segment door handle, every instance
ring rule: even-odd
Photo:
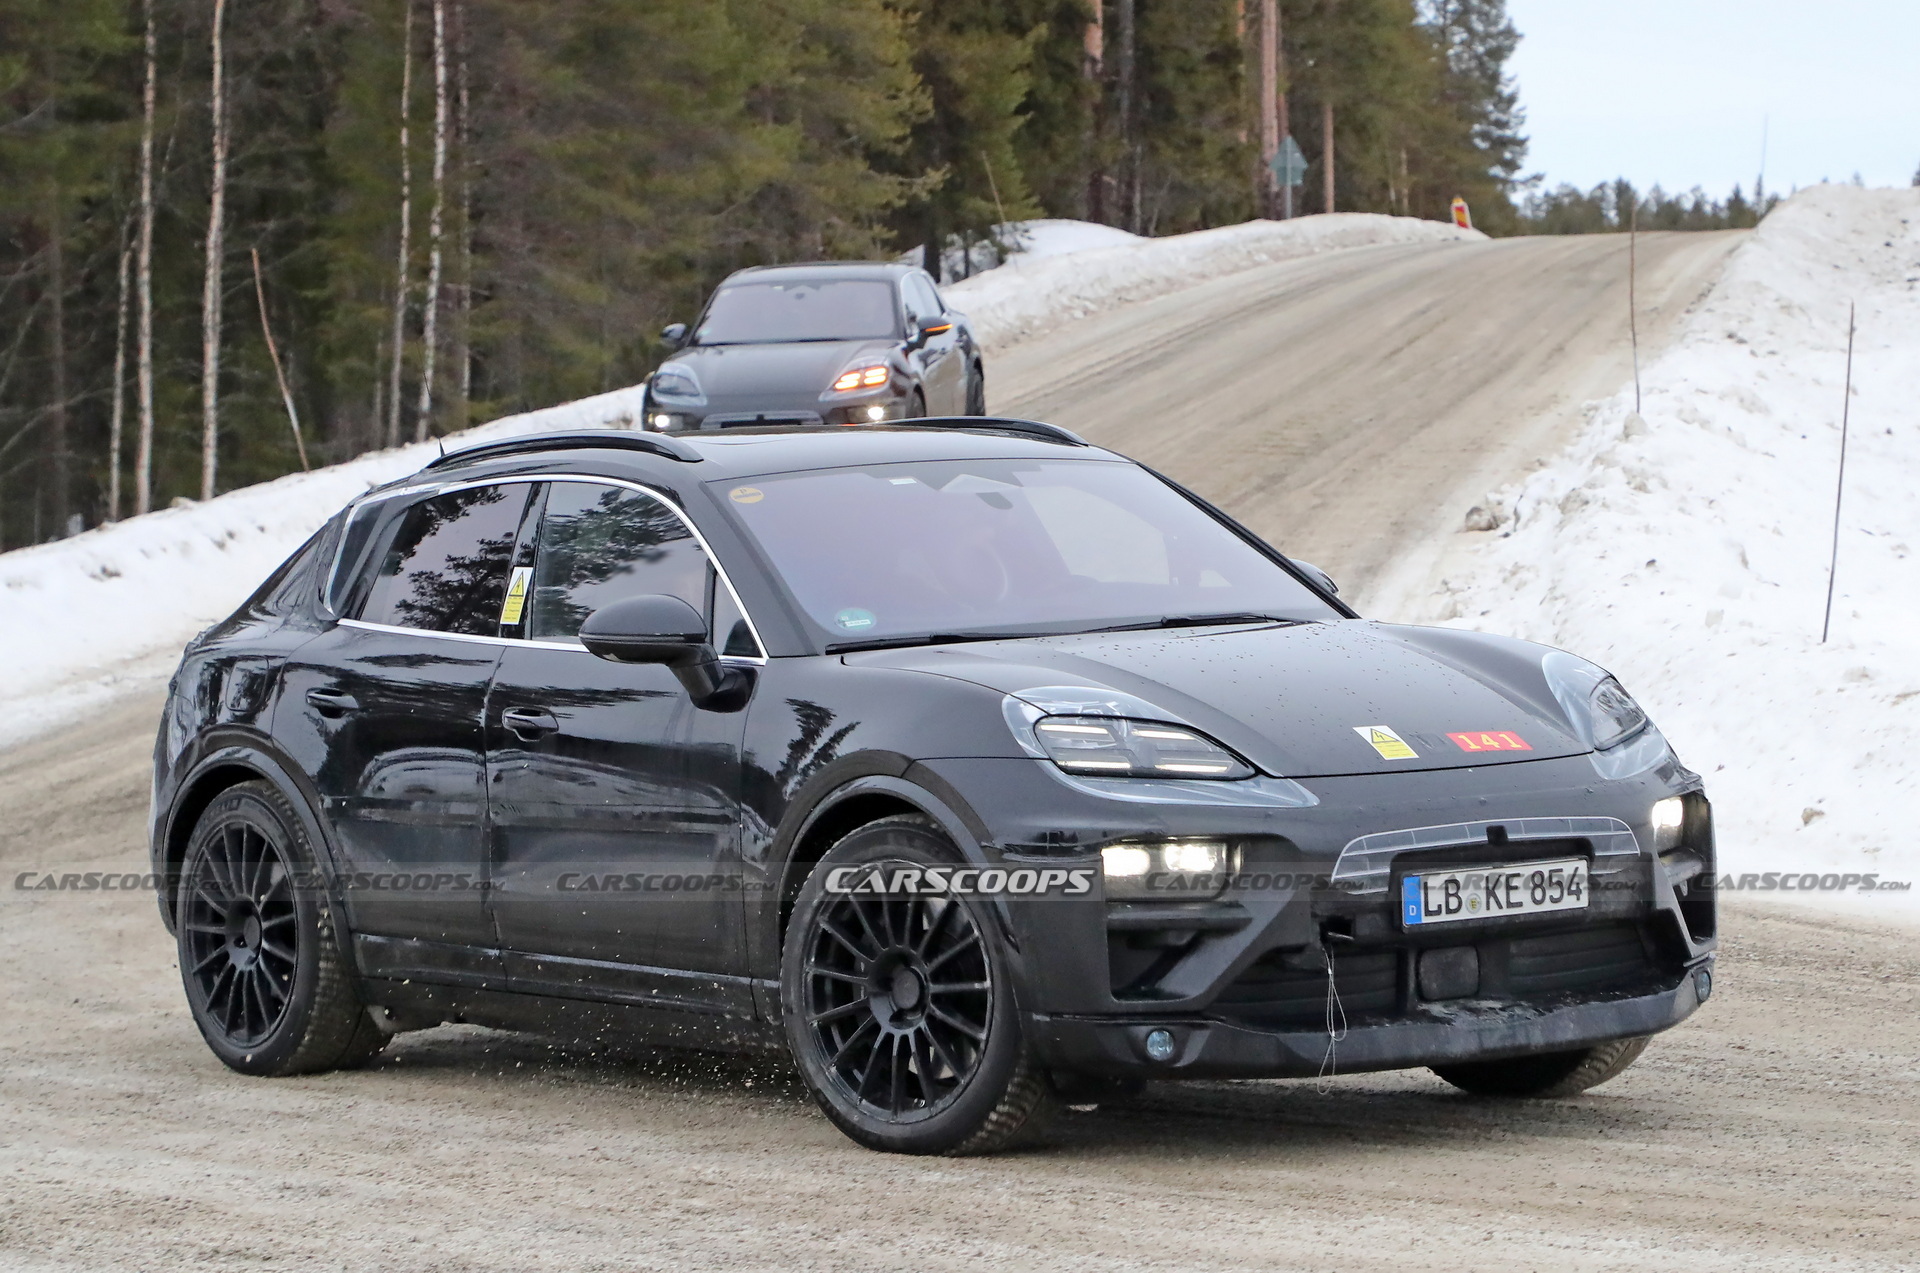
[[[336,719],[358,709],[359,705],[356,699],[351,695],[340,691],[315,688],[307,691],[305,695],[306,701],[318,711],[322,716]]]
[[[543,736],[558,731],[558,721],[552,713],[544,709],[511,708],[502,712],[501,719],[503,726],[524,741],[533,741]]]

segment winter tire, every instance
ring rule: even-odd
[[[277,1077],[359,1065],[382,1049],[389,1036],[374,1022],[352,985],[330,901],[316,883],[316,858],[300,818],[284,793],[265,781],[252,781],[221,792],[202,813],[189,842],[182,868],[176,922],[179,964],[190,1009],[207,1045],[229,1067],[250,1075]]]
[[[888,897],[829,892],[825,883],[839,867],[942,865],[961,861],[951,842],[921,815],[896,815],[860,827],[833,846],[801,888],[783,944],[782,1003],[787,1038],[804,1077],[826,1115],[853,1140],[875,1150],[916,1154],[978,1155],[1006,1147],[1039,1130],[1054,1107],[1052,1084],[1031,1057],[1020,1027],[1004,948],[987,905],[972,898],[930,895]]]
[[[1644,1051],[1651,1038],[1644,1036],[1617,1040],[1584,1049],[1483,1062],[1473,1062],[1431,1067],[1434,1073],[1452,1085],[1475,1095],[1528,1098],[1557,1098],[1573,1096],[1612,1079],[1634,1062]]]
[[[984,376],[984,368],[976,362],[972,367],[968,380],[965,415],[980,417],[987,415]]]

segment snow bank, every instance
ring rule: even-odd
[[[155,687],[170,675],[185,641],[238,606],[267,575],[350,498],[373,486],[413,473],[441,451],[432,442],[367,455],[347,463],[234,491],[208,502],[154,512],[62,541],[0,554],[0,747],[57,725],[124,693]],[[556,429],[630,426],[640,413],[640,390],[632,388],[497,421],[451,439],[453,445]]]
[[[1853,872],[1916,882],[1914,892],[1813,896],[1818,903],[1920,918],[1920,499],[1920,364],[1912,343],[1920,325],[1920,191],[1823,186],[1802,193],[1773,213],[1732,258],[1721,281],[1668,353],[1643,371],[1643,411],[1635,416],[1632,388],[1591,408],[1590,424],[1569,452],[1495,498],[1498,533],[1463,535],[1436,593],[1388,606],[1398,617],[1506,632],[1569,648],[1610,667],[1647,706],[1687,763],[1705,775],[1716,806],[1724,871]],[[1847,477],[1831,638],[1820,641],[1833,521],[1849,302],[1858,303]]]
[[[1120,304],[1161,296],[1216,277],[1264,264],[1336,249],[1385,244],[1484,239],[1484,234],[1445,223],[1358,213],[1310,216],[1282,222],[1264,220],[1181,235],[1096,245],[1119,231],[1075,222],[1033,222],[1028,249],[1012,256],[1005,264],[944,289],[990,349]]]

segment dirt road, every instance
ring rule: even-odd
[[[1361,606],[1428,575],[1471,504],[1537,458],[1553,453],[1583,419],[1582,403],[1614,393],[1632,374],[1625,236],[1585,236],[1361,248],[1271,265],[1080,321],[995,356],[989,366],[993,410],[1058,423],[1141,460],[1198,490],[1295,555],[1325,568]],[[1642,358],[1650,356],[1712,283],[1739,233],[1640,235],[1637,304]]]
[[[866,1153],[838,1135],[779,1067],[688,1056],[599,1053],[462,1027],[405,1035],[370,1070],[293,1080],[246,1080],[221,1068],[194,1033],[150,895],[18,893],[14,875],[25,868],[140,869],[153,698],[0,758],[0,1267],[24,1269],[963,1269],[1887,1269],[1916,1266],[1920,1233],[1920,938],[1912,930],[1732,907],[1715,999],[1618,1080],[1576,1100],[1513,1106],[1466,1099],[1424,1072],[1289,1083],[1160,1085],[1132,1104],[1067,1115],[1047,1148],[983,1160],[905,1160]],[[1230,320],[1199,316],[1219,297],[1169,298],[1050,338],[1056,368],[1084,355],[1116,359],[1134,389],[1052,380],[1045,413],[1165,465],[1328,567],[1358,578],[1391,557],[1393,526],[1421,534],[1413,500],[1458,504],[1460,464],[1544,410],[1543,438],[1618,369],[1619,351],[1582,306],[1608,302],[1604,244],[1487,245],[1480,274],[1457,249],[1381,250],[1300,262],[1235,281],[1270,298]],[[1377,267],[1433,298],[1503,271],[1509,333],[1533,331],[1559,355],[1514,340],[1503,371],[1431,310],[1408,310],[1399,336],[1367,317],[1366,306],[1407,307],[1403,293],[1368,281]],[[1183,390],[1230,399],[1238,375],[1249,462],[1221,435],[1197,450],[1154,431]],[[1356,489],[1406,500],[1405,521],[1348,518],[1348,538],[1308,515]],[[1671,263],[1668,322],[1719,248],[1703,240],[1644,250]],[[1344,327],[1351,352],[1378,342],[1378,356],[1319,360],[1257,347],[1254,328],[1311,345]],[[1034,394],[1046,361],[1018,350],[1001,361],[1000,390]],[[1373,420],[1337,422],[1338,404],[1364,401]],[[1202,338],[1162,350],[1183,325]],[[1317,323],[1291,311],[1326,305]]]

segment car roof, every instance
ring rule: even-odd
[[[918,267],[906,263],[869,261],[824,261],[746,268],[729,275],[722,284],[746,281],[772,283],[810,281],[826,278],[858,280],[889,281],[917,271]]]
[[[446,480],[555,470],[700,483],[763,474],[885,463],[989,458],[1124,461],[1126,457],[1092,446],[1065,430],[1032,422],[983,418],[953,418],[887,425],[742,428],[675,434],[622,430],[597,430],[527,435],[450,451],[411,479]]]

